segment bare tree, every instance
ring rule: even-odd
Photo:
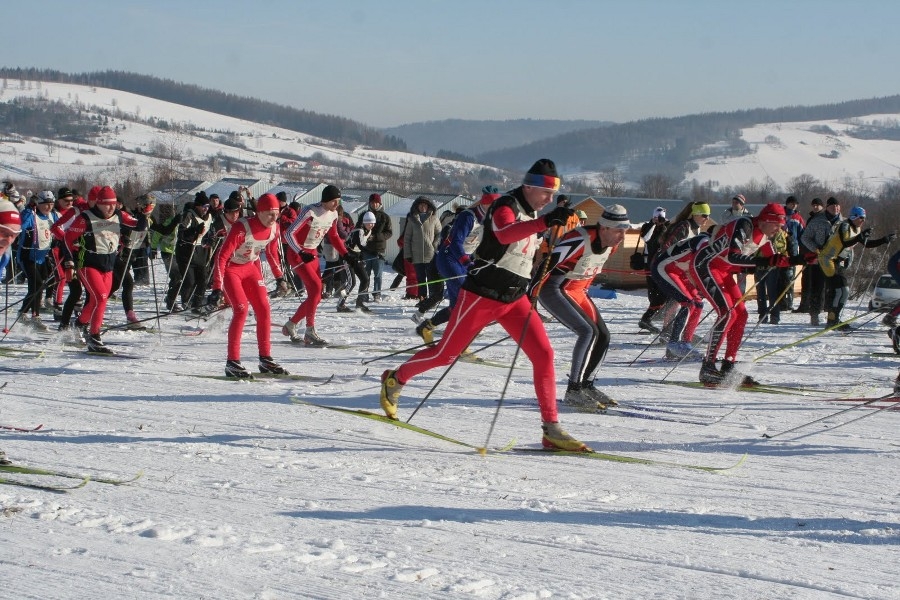
[[[616,168],[602,170],[598,177],[598,190],[601,196],[606,197],[622,197],[626,195],[626,188],[624,184],[624,179],[621,173]]]
[[[674,193],[677,183],[672,177],[662,174],[650,174],[643,177],[641,181],[640,191],[640,195],[647,198],[662,199],[670,198],[674,197]]]
[[[810,174],[802,174],[789,180],[787,187],[787,193],[796,197],[801,204],[805,201],[809,202],[813,198],[827,195],[827,191],[819,180]]]

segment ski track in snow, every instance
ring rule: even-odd
[[[273,355],[292,371],[334,381],[267,380],[249,383],[195,377],[222,374],[228,314],[214,316],[199,337],[111,331],[103,339],[147,358],[127,361],[86,356],[74,348],[14,329],[2,347],[33,351],[2,353],[0,423],[45,426],[41,432],[0,432],[0,446],[17,462],[100,476],[145,475],[133,484],[118,487],[93,482],[66,495],[0,485],[0,569],[6,598],[150,597],[333,598],[361,597],[518,599],[561,598],[900,598],[895,576],[900,532],[897,434],[900,412],[886,411],[845,427],[830,429],[871,409],[859,408],[796,433],[819,433],[801,440],[761,438],[848,408],[822,398],[886,394],[898,362],[867,354],[891,349],[882,328],[871,322],[872,335],[820,336],[746,368],[766,383],[822,388],[804,397],[657,384],[675,365],[606,364],[598,374],[598,385],[625,401],[724,419],[708,426],[571,412],[561,407],[564,427],[599,450],[685,463],[729,465],[748,452],[747,463],[727,475],[559,456],[496,454],[479,457],[473,451],[375,421],[290,403],[293,396],[324,404],[377,410],[378,374],[408,357],[408,353],[362,365],[360,361],[416,344],[410,304],[395,299],[374,306],[380,315],[334,315],[333,300],[321,304],[317,326],[322,336],[349,349],[306,349],[289,343],[278,331],[297,301],[274,301]],[[412,422],[479,446],[485,440],[508,370],[459,362]],[[490,446],[538,444],[539,422],[527,360],[520,356]],[[598,304],[614,335],[609,360],[630,361],[643,349],[628,336],[647,300],[637,291]],[[810,333],[802,315],[787,315],[779,328],[763,326],[744,345],[744,361]],[[401,418],[406,418],[443,373],[437,369],[408,383],[401,399]],[[567,331],[550,322],[560,394],[570,359]],[[485,351],[485,359],[509,364],[516,348],[509,340]],[[252,317],[243,336],[244,364],[256,366]],[[698,364],[677,366],[668,379],[695,381]],[[151,289],[137,287],[138,310],[154,306]],[[477,348],[506,334],[492,326],[472,345]],[[113,323],[122,319],[121,306],[112,301],[106,317]],[[162,323],[175,331],[185,320],[173,315]],[[646,349],[645,358],[661,357],[662,346]]]

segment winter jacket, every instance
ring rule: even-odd
[[[440,241],[441,224],[436,212],[436,208],[432,202],[421,199],[416,199],[410,212],[407,216],[404,234],[404,256],[414,264],[425,264],[430,263],[432,259]],[[415,212],[416,207],[424,201],[429,207],[426,213]]]
[[[21,233],[18,238],[17,261],[21,264],[23,260],[42,265],[50,253],[52,240],[51,228],[59,216],[52,210],[46,216],[35,210],[26,210],[21,213]]]
[[[390,216],[385,213],[382,207],[377,210],[372,210],[371,203],[367,210],[373,213],[376,218],[376,222],[372,230],[372,233],[366,247],[366,252],[383,257],[387,246],[387,240],[391,238],[393,234]],[[361,211],[356,223],[356,228],[363,228],[362,220],[366,211]]]
[[[810,219],[801,236],[800,241],[805,252],[816,252],[824,246],[833,233],[836,226],[841,220],[840,214],[836,214],[832,217],[826,211],[822,211]]]

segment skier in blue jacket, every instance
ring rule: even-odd
[[[19,318],[22,323],[40,331],[45,331],[49,328],[40,320],[40,311],[43,298],[43,292],[53,271],[50,258],[52,240],[51,228],[58,217],[54,211],[55,199],[53,192],[46,189],[38,194],[37,203],[34,208],[24,210],[21,215],[22,234],[19,238],[16,257],[17,263],[25,274],[28,286],[28,293],[19,312]]]
[[[435,261],[440,276],[445,279],[445,296],[450,304],[437,312],[434,316],[419,323],[415,331],[429,345],[434,343],[433,329],[449,321],[450,314],[462,287],[464,278],[472,261],[472,254],[480,241],[481,226],[490,204],[501,196],[495,186],[485,186],[482,191],[482,196],[479,202],[456,215],[453,221],[448,234],[444,236],[436,252]]]

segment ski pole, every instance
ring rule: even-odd
[[[753,359],[753,363],[762,359],[786,349],[796,346],[804,342],[836,329],[859,319],[875,311],[873,310],[869,310],[845,321],[840,322],[809,335],[789,344],[784,345]]]
[[[430,345],[426,343],[422,343],[408,348],[398,350],[392,353],[361,361],[361,364],[367,364],[395,356],[399,354],[407,353]]]
[[[4,320],[4,325],[3,332],[7,334],[9,330],[8,325],[8,319],[9,299],[9,281],[7,280],[5,284],[5,297]]]
[[[803,273],[803,267],[801,267],[790,280],[771,306],[760,317],[750,331],[745,334],[741,342],[741,345],[755,333],[761,323],[769,316],[773,309],[784,297],[793,286],[796,280]]]
[[[444,378],[457,363],[463,355],[461,352],[435,383],[429,391],[412,412],[406,421],[408,424],[412,418],[418,411],[437,388]],[[470,352],[473,355],[481,351],[496,345],[510,338],[508,335],[504,337]],[[514,360],[511,369],[515,364]]]
[[[868,406],[880,401],[889,400],[896,397],[896,392],[891,392],[883,396],[871,399],[867,401],[833,413],[820,418],[797,426],[773,435],[763,434],[763,438],[772,439],[798,430],[820,422],[863,407]],[[898,398],[893,404],[880,408],[896,408],[900,398]],[[814,434],[810,433],[800,437],[806,437]],[[847,424],[853,421],[848,421]]]
[[[744,293],[723,315],[718,316],[713,326],[699,342],[690,344],[692,352],[698,344],[704,341],[707,337],[711,335],[715,328],[720,322],[724,322],[730,315],[738,305],[745,302],[752,292],[753,288],[749,288]],[[685,360],[691,354],[686,352],[677,362],[665,375],[661,381],[665,381]],[[714,305],[711,311],[708,312],[698,324],[698,326],[711,315],[717,312]],[[764,276],[768,276],[768,271]]]
[[[153,258],[149,258],[151,278],[151,282],[153,287],[155,308],[156,310],[157,331],[161,341],[162,336],[161,331],[161,323],[158,298],[158,294],[155,276],[155,266]]]
[[[829,431],[851,424],[860,420],[868,418],[877,414],[882,411],[897,410],[900,406],[900,398],[890,398],[886,400],[891,403],[884,406],[876,407],[871,411],[845,422],[833,426],[828,429]],[[817,434],[822,432],[822,430],[818,430],[795,437],[791,441],[803,439]]]

